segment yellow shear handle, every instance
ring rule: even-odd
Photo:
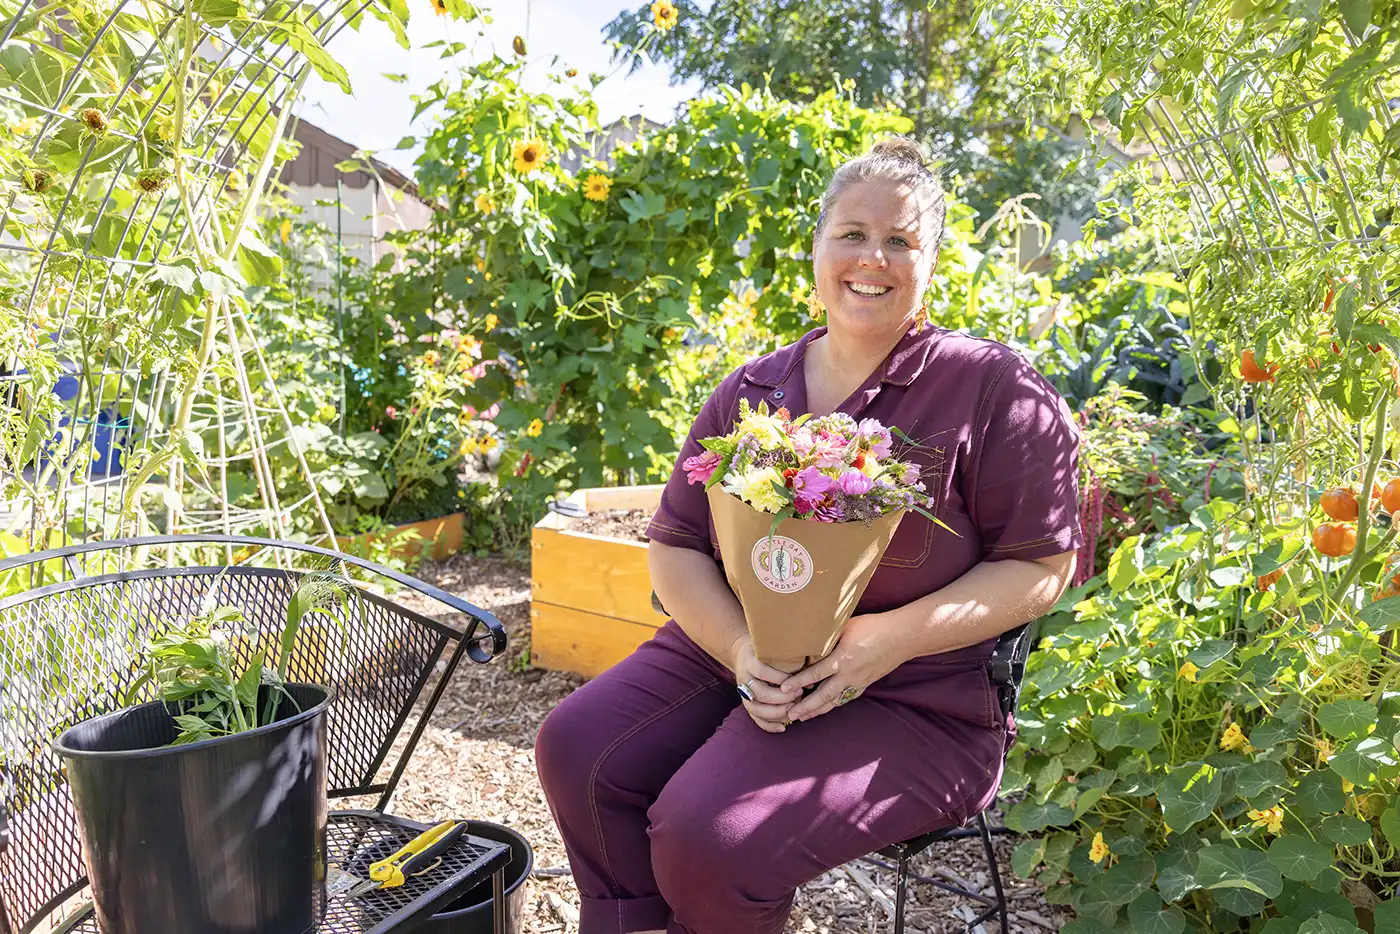
[[[450,831],[458,822],[454,820],[446,820],[425,831],[392,855],[373,864],[370,868],[370,879],[387,888],[402,886],[406,881],[403,871],[404,865],[419,853],[429,848]]]

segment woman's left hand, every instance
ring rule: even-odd
[[[793,705],[789,713],[791,721],[809,720],[859,696],[868,686],[883,677],[904,661],[894,641],[895,628],[882,621],[878,613],[853,617],[847,622],[833,650],[824,658],[789,676],[781,686],[795,695],[806,686],[817,684],[816,690]]]

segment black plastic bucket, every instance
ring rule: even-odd
[[[525,838],[515,831],[501,825],[482,821],[469,821],[467,834],[507,844],[511,847],[511,860],[505,870],[506,931],[510,934],[522,934],[526,883],[533,867],[533,852]],[[493,907],[492,884],[489,878],[435,914],[415,930],[423,934],[493,934]]]
[[[163,703],[154,702],[104,715],[69,728],[53,745],[65,764],[83,836],[85,858],[99,924],[104,934],[299,934],[312,928],[324,900],[327,768],[325,715],[331,693],[320,685],[287,685],[293,703],[281,700],[278,722],[240,734],[170,748],[179,731]]]

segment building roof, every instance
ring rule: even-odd
[[[366,171],[343,172],[336,168],[337,164],[353,157],[358,148],[300,117],[294,117],[289,135],[301,144],[301,150],[295,158],[283,165],[279,178],[283,183],[307,187],[317,186],[334,187],[339,180],[348,188],[364,188],[372,184],[372,176]],[[398,170],[379,160],[371,158],[369,160],[384,183],[427,204],[419,194],[416,183]]]

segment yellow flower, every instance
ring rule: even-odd
[[[1283,812],[1279,806],[1266,809],[1252,809],[1248,811],[1248,816],[1256,827],[1266,827],[1269,833],[1277,835],[1282,832]]]
[[[1334,753],[1333,749],[1329,741],[1325,738],[1319,738],[1316,747],[1319,765],[1325,764],[1331,758]]]
[[[1229,751],[1241,749],[1247,745],[1245,737],[1238,723],[1232,721],[1224,731],[1219,741],[1219,746],[1222,750]]]
[[[1200,669],[1193,663],[1187,660],[1179,669],[1177,677],[1194,683],[1197,682],[1197,675]]]
[[[316,416],[317,420],[323,422],[328,422],[335,418],[337,413],[335,407],[327,403],[322,405],[317,409]]]
[[[752,433],[763,447],[785,446],[789,442],[781,420],[772,415],[760,415],[756,412],[752,412],[747,416],[741,419],[737,426],[739,433]]]
[[[27,135],[35,131],[40,127],[41,123],[40,119],[36,117],[30,117],[15,122],[9,123],[6,128],[13,134],[18,135]]]
[[[1343,778],[1342,785],[1342,790],[1349,795],[1355,788],[1354,783]]]
[[[484,327],[487,332],[493,331],[497,326],[499,322],[499,319],[497,315],[493,313],[488,313],[484,321]]]
[[[290,219],[284,219],[279,226],[279,237],[284,245],[288,244],[292,226]]]
[[[476,439],[468,438],[463,440],[460,449],[461,456],[466,457],[476,454],[479,450],[479,445]]]
[[[539,437],[543,429],[543,423],[540,418],[536,418],[531,421],[526,429],[526,434],[530,437]]]
[[[486,453],[496,448],[498,442],[496,438],[487,434],[481,438],[478,443],[480,449],[482,453]]]
[[[432,6],[436,15],[441,16],[445,15],[447,12],[447,5],[446,0],[430,0]]]
[[[678,11],[671,0],[656,0],[651,6],[652,18],[657,29],[663,32],[670,31],[678,22]]]
[[[486,192],[481,192],[476,197],[474,201],[475,206],[478,211],[485,215],[490,215],[495,211],[496,205],[490,194]]]
[[[528,174],[539,168],[547,158],[548,153],[546,144],[539,137],[529,140],[515,143],[513,148],[515,170],[523,174]]]
[[[425,366],[431,367],[436,366],[439,361],[439,354],[434,350],[429,350],[424,353],[422,359]]]
[[[1111,854],[1111,851],[1105,842],[1101,832],[1096,832],[1091,844],[1089,858],[1095,863],[1099,863],[1107,856]]]
[[[481,346],[480,342],[471,335],[464,335],[457,341],[457,349],[459,353],[465,357],[472,357],[478,354]]]
[[[774,487],[775,482],[780,488],[783,484],[782,476],[775,467],[753,467],[735,480],[725,482],[722,488],[763,512],[776,513],[786,505],[786,500]]]
[[[589,175],[585,182],[584,193],[587,199],[597,202],[601,202],[607,200],[613,182],[604,176],[595,173]]]
[[[846,78],[843,82],[843,89],[848,92],[856,90],[856,82],[851,78]]]

